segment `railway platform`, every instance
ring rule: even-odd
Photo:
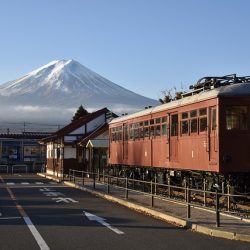
[[[65,185],[80,189],[111,201],[146,214],[190,230],[212,236],[213,237],[217,237],[248,242],[250,243],[250,220],[231,215],[220,213],[219,220],[219,227],[216,219],[216,215],[214,211],[210,211],[204,208],[190,207],[190,218],[187,218],[187,206],[177,201],[168,200],[154,199],[152,208],[152,201],[150,195],[145,195],[139,194],[130,190],[126,193],[121,189],[110,185],[107,193],[107,187],[104,183],[96,182],[94,186],[92,180],[86,181],[85,180],[84,185],[80,182],[72,182],[68,180],[63,180]],[[42,174],[38,174],[41,176],[58,181],[61,180],[53,176]]]

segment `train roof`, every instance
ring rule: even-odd
[[[178,100],[176,100],[150,108],[142,110],[132,114],[119,117],[112,120],[109,124],[120,122],[153,113],[155,113],[169,109],[194,103],[214,98],[222,96],[250,96],[250,82],[232,84],[215,88],[211,89],[205,89],[202,91],[197,93],[194,91],[187,94],[190,94]]]

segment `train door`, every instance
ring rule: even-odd
[[[170,114],[170,129],[169,146],[169,154],[170,158],[169,160],[173,162],[177,162],[178,160],[178,131],[179,131],[178,127],[179,121],[178,117],[178,113],[173,113],[175,114]]]
[[[211,107],[210,109],[209,134],[209,161],[212,162],[216,162],[217,158],[218,145],[217,144],[217,112],[216,107]]]

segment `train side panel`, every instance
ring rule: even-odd
[[[250,107],[250,97],[225,97],[220,99],[220,113],[221,111],[220,120],[220,160],[221,172],[223,173],[246,172],[250,172]]]

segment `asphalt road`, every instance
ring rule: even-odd
[[[55,249],[66,250],[81,249],[124,249],[128,250],[149,249],[228,249],[250,249],[250,244],[242,242],[215,238],[185,230],[128,209],[79,190],[61,185],[46,179],[33,175],[1,175],[0,181],[0,250],[14,249],[16,250]]]

